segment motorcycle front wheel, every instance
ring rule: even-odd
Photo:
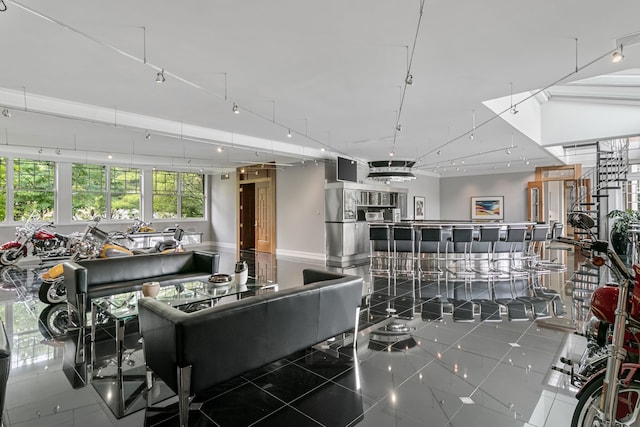
[[[583,392],[574,411],[571,427],[591,427],[604,425],[599,409],[599,405],[602,393],[604,375],[600,375],[598,379],[589,385]],[[616,420],[618,425],[632,426],[636,423],[640,409],[640,383],[632,382],[627,386],[620,384],[618,392],[618,398]]]
[[[49,304],[55,304],[65,302],[67,298],[66,292],[66,288],[63,281],[63,275],[57,278],[52,280],[43,280],[40,286],[38,293],[39,299],[43,302]]]
[[[67,334],[69,328],[78,324],[79,318],[76,312],[72,310],[72,317],[70,318],[67,304],[58,304],[54,305],[51,305],[43,309],[39,316],[39,323],[38,321],[39,330],[45,339],[55,339]]]
[[[4,251],[0,256],[0,263],[5,266],[15,265],[25,254],[23,249],[17,248],[11,248]]]

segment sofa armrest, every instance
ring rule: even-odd
[[[194,258],[197,270],[202,271],[208,272],[214,274],[218,272],[219,266],[220,254],[216,253],[201,251],[194,251]]]
[[[142,337],[146,365],[154,371],[174,392],[178,391],[176,372],[179,356],[179,346],[176,325],[186,314],[164,303],[149,297],[144,297],[138,300],[138,308],[139,330]]]
[[[63,271],[64,283],[67,294],[67,301],[71,304],[77,307],[77,295],[88,293],[87,273],[87,269],[84,267],[74,262],[67,261],[63,263]]]
[[[339,279],[347,277],[346,275],[340,273],[330,272],[325,270],[311,269],[303,269],[303,284],[307,285],[311,283],[328,280]]]

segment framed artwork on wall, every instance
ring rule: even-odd
[[[500,220],[504,219],[504,196],[488,196],[486,197],[471,197],[471,220]]]
[[[421,196],[414,196],[414,220],[424,220],[425,218],[425,197]]]

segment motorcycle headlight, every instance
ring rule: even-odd
[[[585,337],[595,339],[597,338],[600,325],[601,321],[593,315],[591,318],[583,323],[583,329],[582,331]]]

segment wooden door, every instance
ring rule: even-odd
[[[260,182],[255,184],[255,245],[256,251],[273,253],[273,246],[275,226],[274,225],[275,219],[273,213],[273,205],[272,186],[270,181]]]
[[[239,200],[240,204],[239,223],[240,249],[254,249],[256,244],[255,229],[255,224],[256,220],[255,215],[255,184],[241,184],[239,191],[240,191]]]
[[[237,168],[238,193],[237,204],[237,223],[241,225],[236,237],[238,256],[241,249],[253,249],[260,252],[276,254],[276,168],[269,163]],[[254,239],[251,243],[247,239]]]
[[[545,222],[544,207],[544,191],[543,182],[539,181],[528,182],[528,221],[535,222]]]

